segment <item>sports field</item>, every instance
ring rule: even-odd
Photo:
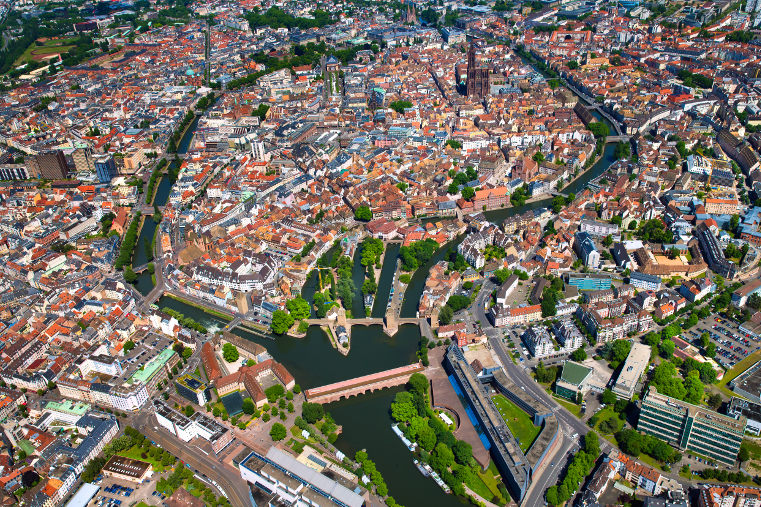
[[[40,46],[35,42],[28,47],[16,61],[15,64],[18,65],[29,60],[41,61],[44,57],[51,55],[67,53],[70,49],[75,47],[76,38],[65,38],[67,39],[45,40]]]

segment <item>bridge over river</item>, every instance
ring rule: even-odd
[[[407,324],[413,324],[420,325],[423,319],[417,318],[400,318],[389,312],[384,318],[374,318],[370,317],[350,319],[324,319],[315,318],[305,320],[310,325],[327,326],[329,327],[341,325],[345,325],[348,330],[351,326],[360,325],[368,326],[375,325],[382,325],[386,334],[393,336],[397,333],[400,325]]]
[[[413,373],[424,371],[425,367],[420,362],[383,371],[346,380],[310,389],[304,391],[307,401],[314,403],[324,404],[359,395],[381,389],[405,384]]]

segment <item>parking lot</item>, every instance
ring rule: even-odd
[[[706,331],[709,335],[711,340],[716,346],[716,361],[726,368],[731,368],[737,363],[760,348],[758,341],[739,330],[737,324],[713,313],[709,318],[702,320],[693,328],[683,334],[683,338],[700,348],[702,347],[700,337]]]

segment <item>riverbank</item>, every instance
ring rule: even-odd
[[[232,314],[227,314],[223,312],[198,303],[193,302],[189,300],[183,298],[167,290],[163,295],[164,296],[173,299],[182,303],[189,306],[196,308],[202,311],[210,314],[216,317],[230,321],[234,318]]]

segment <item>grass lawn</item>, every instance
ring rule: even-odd
[[[143,458],[141,455],[144,451],[138,446],[133,446],[133,447],[125,451],[118,453],[119,455],[130,458],[150,463],[156,473],[162,473],[165,469],[159,460],[152,458],[148,452],[145,452],[147,458]],[[167,469],[171,469],[171,465],[170,467],[166,467]]]
[[[484,482],[481,478],[480,474],[470,474],[470,480],[466,483],[468,487],[480,496],[486,500],[490,501],[494,496],[494,494],[488,486]]]
[[[581,406],[558,397],[553,394],[553,399],[572,413],[574,416],[579,417],[581,416]]]
[[[29,60],[39,60],[41,56],[45,56],[55,54],[65,54],[71,49],[75,47],[75,45],[70,43],[75,42],[76,38],[67,38],[69,39],[51,40],[47,41],[42,45],[38,45],[33,42],[14,63],[14,65],[18,65]]]
[[[734,367],[727,371],[721,380],[716,385],[726,394],[730,396],[739,396],[726,388],[727,384],[755,363],[761,358],[761,351],[752,354],[737,363]]]
[[[151,505],[146,503],[142,501],[136,504],[135,507],[152,507]]]
[[[513,435],[519,440],[521,449],[526,452],[540,432],[540,428],[534,425],[531,417],[517,406],[502,395],[495,395],[493,398],[495,405],[504,419]]]
[[[478,471],[479,477],[488,488],[494,497],[495,495],[501,498],[502,496],[497,486],[502,482],[501,476],[493,461],[490,461],[489,466],[485,472]],[[491,497],[486,499],[491,500]]]

